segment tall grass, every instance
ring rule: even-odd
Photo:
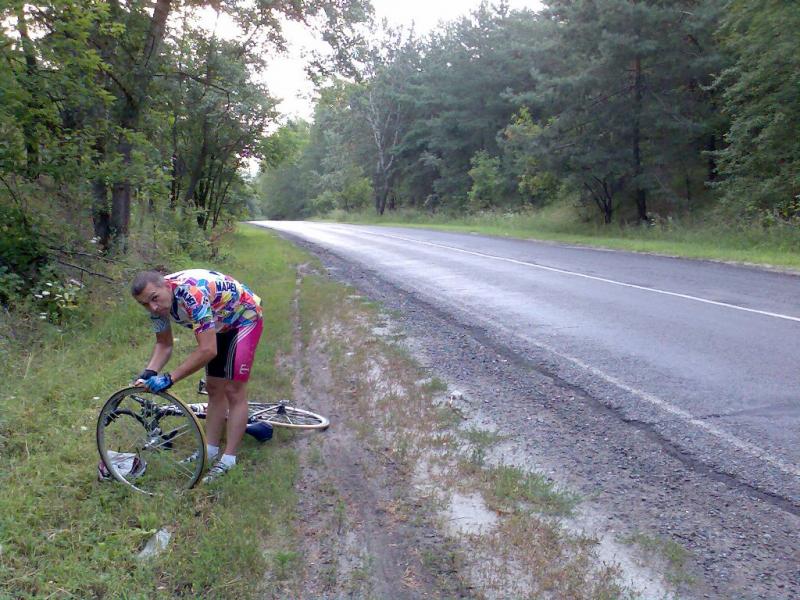
[[[284,523],[290,522],[294,501],[293,483],[297,467],[296,456],[278,439],[259,446],[246,435],[238,468],[215,490],[199,488],[173,496],[154,499],[128,491],[122,485],[96,482],[95,419],[104,400],[144,366],[153,344],[145,314],[123,289],[87,308],[83,320],[34,344],[12,348],[18,359],[9,371],[0,399],[0,598],[68,598],[251,597],[258,592],[261,574],[269,568],[270,554],[266,549],[291,545]],[[294,265],[303,258],[292,246],[262,231],[240,229],[232,241],[232,254],[212,266],[243,280],[264,298],[266,327],[250,386],[254,398],[289,397],[291,375],[276,368],[275,355],[291,351],[291,300],[294,288]],[[166,553],[148,561],[137,560],[137,554],[148,539],[163,526],[174,533]],[[176,363],[195,346],[190,331],[176,329]],[[192,402],[196,376],[176,385],[174,394]]]

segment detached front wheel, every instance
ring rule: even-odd
[[[200,478],[206,462],[206,442],[203,430],[193,411],[181,401],[165,392],[153,393],[139,387],[130,387],[117,392],[110,397],[101,410],[97,423],[96,437],[99,454],[107,473],[116,480],[140,492],[151,495],[167,494],[193,487]]]

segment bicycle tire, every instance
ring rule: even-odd
[[[97,447],[102,461],[114,479],[142,493],[153,495],[172,493],[193,487],[202,475],[206,460],[206,441],[205,434],[194,412],[180,400],[165,392],[153,393],[139,387],[129,387],[114,393],[105,403],[99,414],[96,430]]]
[[[249,402],[250,421],[266,422],[275,427],[306,430],[326,430],[330,424],[329,419],[314,412],[278,403],[265,403]]]

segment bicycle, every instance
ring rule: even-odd
[[[193,487],[202,475],[207,460],[205,434],[199,420],[206,418],[207,403],[188,404],[166,392],[153,393],[142,387],[127,387],[116,392],[107,400],[99,414],[96,430],[96,440],[101,462],[110,477],[142,493],[156,495]],[[325,430],[329,425],[329,419],[313,412],[288,405],[283,401],[269,403],[263,402],[248,402],[248,433],[260,441],[271,438],[271,426],[303,430]],[[202,380],[197,393],[206,394]]]

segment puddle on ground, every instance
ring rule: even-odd
[[[604,523],[608,519],[586,507],[579,507],[574,518],[562,520],[562,524],[566,530],[576,535],[587,535],[596,539],[597,543],[595,550],[598,560],[603,563],[616,565],[621,569],[620,578],[622,584],[637,591],[641,598],[668,598],[672,600],[676,600],[680,597],[673,591],[668,590],[663,581],[663,577],[659,573],[637,560],[632,547],[616,540],[614,531],[607,528]]]
[[[497,515],[487,508],[480,494],[463,495],[457,492],[452,495],[450,503],[445,511],[446,525],[449,533],[453,535],[464,534],[470,535],[487,533],[495,527],[498,519]]]
[[[594,549],[599,563],[617,565],[620,569],[620,583],[637,591],[641,598],[666,598],[675,599],[680,597],[665,585],[663,577],[655,570],[637,558],[635,549],[628,544],[618,541],[616,532],[608,527],[608,517],[585,503],[576,508],[576,514],[570,518],[561,518],[560,522],[564,529],[574,535],[583,535],[596,539],[597,543]],[[545,476],[558,480],[558,471],[537,462],[531,451],[521,448],[512,441],[497,444],[487,452],[485,459],[487,464],[494,466],[503,465],[515,466],[524,470],[535,471]]]

